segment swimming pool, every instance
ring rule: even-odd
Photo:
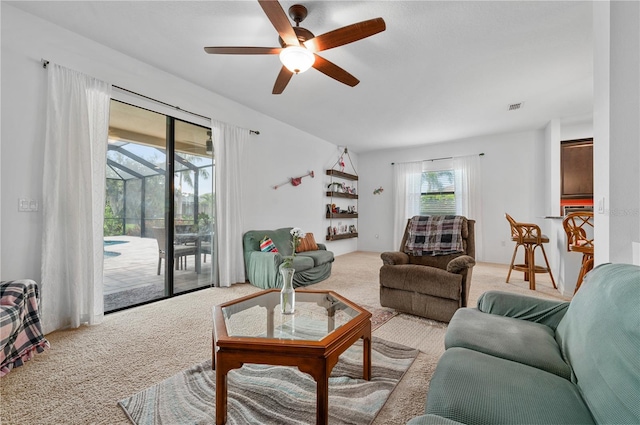
[[[116,240],[104,240],[103,243],[104,246],[109,246],[128,243],[130,241]],[[106,251],[105,249],[104,253],[104,257],[115,257],[121,255],[121,253],[120,252],[110,251]]]
[[[108,246],[127,243],[130,241],[116,240],[104,240],[104,246]]]

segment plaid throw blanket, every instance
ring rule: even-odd
[[[36,352],[40,353],[49,347],[49,342],[44,338],[38,313],[38,288],[35,282],[28,280],[0,282],[0,347],[2,351],[0,355],[0,376],[6,375],[14,367],[20,366],[26,361],[30,360]]]
[[[414,216],[411,220],[409,226],[409,233],[405,245],[405,252],[415,256],[431,256],[452,254],[457,253],[464,252],[462,238],[462,226],[464,217],[458,216],[447,215],[445,216]]]

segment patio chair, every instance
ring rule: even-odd
[[[191,255],[195,256],[197,252],[197,247],[192,245],[174,245],[174,256],[175,264],[175,269],[179,271],[182,260],[184,260],[184,269],[187,270],[187,256]],[[166,245],[167,247],[165,228],[153,228],[154,235],[157,241],[159,254],[157,275],[160,275],[162,259],[166,259]]]

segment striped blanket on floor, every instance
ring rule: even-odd
[[[0,349],[0,376],[6,375],[12,368],[20,366],[26,361],[30,360],[36,352],[40,353],[49,347],[49,342],[44,338],[38,312],[38,286],[33,280],[0,281]]]
[[[409,233],[405,245],[405,253],[416,256],[428,256],[445,255],[464,252],[462,237],[462,227],[465,218],[461,216],[448,215],[440,216],[415,216],[410,220],[409,227]]]

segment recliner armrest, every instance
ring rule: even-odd
[[[561,320],[564,316],[569,306],[570,302],[551,300],[498,291],[486,291],[478,300],[477,306],[479,310],[486,313],[499,315],[544,324],[555,330]]]
[[[459,274],[464,271],[472,267],[476,264],[475,259],[467,255],[462,255],[451,260],[447,265],[447,271],[451,273],[455,273]]]
[[[409,257],[407,254],[397,251],[399,252],[384,252],[380,255],[384,265],[396,265],[409,264]]]

